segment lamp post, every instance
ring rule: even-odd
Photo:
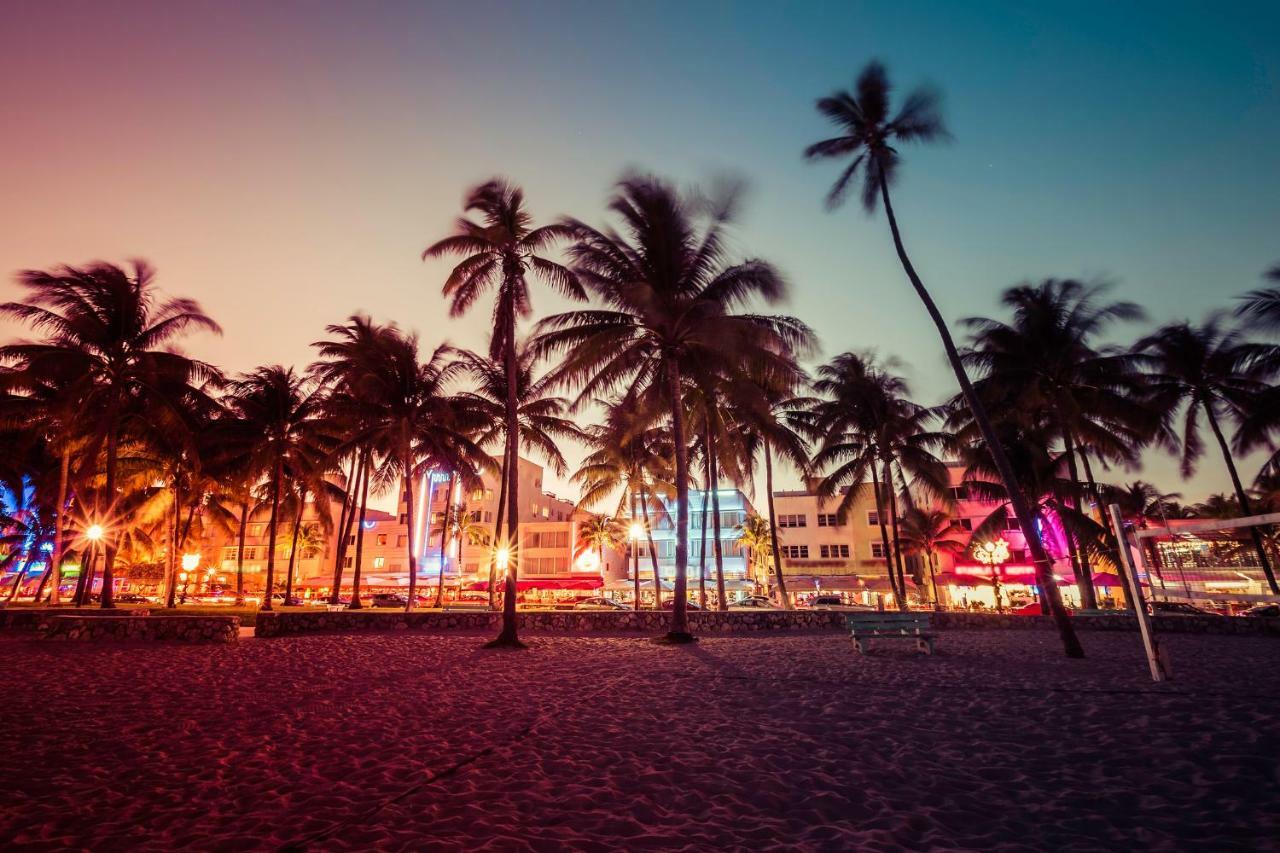
[[[180,571],[179,578],[182,582],[181,603],[185,603],[187,597],[189,581],[194,575],[199,565],[201,557],[199,553],[188,553],[182,555],[181,560],[182,573]]]
[[[639,558],[639,541],[644,535],[644,525],[634,521],[629,527],[629,537],[631,541],[633,582],[634,590],[634,610],[640,611],[640,582],[638,570]]]
[[[510,548],[504,545],[498,548],[495,552],[495,564],[504,594],[506,594],[506,581],[509,574],[510,556]]]
[[[84,533],[84,537],[88,541],[87,558],[82,560],[82,575],[84,582],[82,595],[78,597],[76,604],[77,608],[81,606],[92,597],[92,593],[94,562],[100,542],[105,537],[105,528],[100,524],[95,523],[89,526]]]
[[[976,543],[973,547],[972,552],[976,560],[990,568],[996,609],[998,613],[1003,613],[1003,608],[1001,596],[1001,584],[999,574],[1000,566],[1010,558],[1008,542],[1002,538],[981,543]]]

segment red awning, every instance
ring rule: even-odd
[[[551,579],[517,580],[517,591],[524,591],[538,589],[586,590],[600,589],[603,585],[603,581],[598,577],[576,579]],[[477,581],[465,586],[466,591],[488,591],[488,581]]]

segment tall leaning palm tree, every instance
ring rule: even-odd
[[[708,387],[708,372],[753,369],[768,373],[772,366],[810,348],[811,334],[803,324],[791,318],[738,312],[759,300],[775,302],[785,294],[785,283],[775,267],[761,260],[729,261],[724,243],[734,207],[730,198],[700,207],[657,178],[636,175],[622,180],[608,207],[621,222],[621,232],[610,227],[599,229],[573,219],[564,224],[575,240],[569,251],[573,268],[582,282],[603,304],[598,308],[563,313],[542,320],[534,346],[542,353],[564,355],[555,376],[580,389],[579,403],[625,386],[638,388],[643,409],[666,412],[674,450],[676,501],[676,535],[674,601],[667,642],[690,642],[687,608],[690,437],[683,403],[688,387]]]
[[[1181,415],[1181,470],[1188,477],[1205,451],[1200,432],[1202,421],[1209,426],[1228,472],[1241,512],[1252,515],[1252,504],[1244,486],[1223,426],[1247,424],[1260,401],[1269,394],[1276,370],[1270,347],[1245,341],[1237,331],[1225,325],[1221,316],[1213,315],[1198,326],[1185,321],[1166,325],[1134,345],[1139,363],[1146,371],[1151,405],[1171,419]],[[1273,594],[1280,594],[1276,577],[1266,550],[1262,531],[1253,526],[1250,531],[1261,567]],[[1249,436],[1237,431],[1236,442],[1239,449],[1249,450]]]
[[[517,324],[532,311],[527,277],[530,273],[566,297],[584,299],[586,295],[572,270],[542,255],[569,235],[563,224],[535,227],[525,207],[523,190],[497,177],[472,189],[465,198],[465,212],[478,214],[478,221],[464,217],[457,221],[454,234],[427,247],[422,258],[460,257],[444,284],[443,295],[450,300],[450,316],[464,315],[486,290],[496,290],[490,358],[506,365],[506,472],[507,524],[505,543],[509,555],[501,635],[490,645],[519,647],[515,606],[518,564],[518,449]]]
[[[937,330],[965,400],[988,447],[1011,500],[1036,568],[1038,584],[1045,593],[1067,657],[1081,657],[1085,655],[1054,585],[1052,563],[1033,524],[1030,503],[1019,492],[1015,474],[982,403],[969,380],[947,322],[916,271],[906,251],[888,190],[897,178],[900,159],[897,146],[904,143],[940,141],[948,136],[940,113],[938,95],[922,88],[909,93],[896,113],[890,109],[890,86],[885,67],[873,61],[860,73],[853,92],[843,91],[817,101],[817,110],[839,127],[839,135],[813,144],[804,151],[808,159],[851,159],[828,194],[827,207],[832,210],[842,203],[852,183],[861,177],[861,201],[868,214],[879,204],[883,206],[900,263]]]
[[[46,336],[40,342],[24,342],[0,347],[0,362],[20,362],[43,372],[82,376],[83,394],[79,396],[81,433],[95,437],[86,455],[104,454],[101,499],[107,505],[97,507],[98,517],[109,517],[114,509],[121,437],[145,408],[182,405],[156,392],[156,388],[220,381],[216,368],[178,353],[173,346],[188,332],[200,329],[218,334],[222,330],[192,299],[163,299],[156,288],[154,268],[139,259],[127,269],[103,262],[80,268],[65,266],[50,271],[26,270],[18,274],[19,283],[27,289],[27,301],[0,304],[0,315],[18,319]],[[104,544],[101,607],[113,608],[113,569],[117,548],[115,533],[108,529]]]

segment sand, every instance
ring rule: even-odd
[[[0,727],[11,743],[0,755],[0,841],[7,849],[194,850],[315,849],[574,850],[855,849],[1091,850],[1280,849],[1280,642],[1261,638],[1169,636],[1176,681],[1155,687],[1147,676],[1136,636],[1087,634],[1088,661],[1066,661],[1047,632],[943,633],[932,659],[894,651],[861,659],[839,635],[707,639],[693,647],[661,647],[620,637],[533,637],[527,652],[481,651],[477,635],[320,636],[242,641],[238,647],[76,647],[0,639]]]

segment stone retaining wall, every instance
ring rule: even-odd
[[[238,642],[240,623],[237,616],[113,616],[51,615],[41,620],[38,630],[41,639],[59,641],[104,642],[134,641],[142,642],[214,643],[221,644]]]
[[[463,630],[498,631],[502,614],[492,612],[380,611],[299,612],[259,613],[255,631],[256,637],[273,637],[315,632],[354,632],[403,630],[436,631]],[[563,633],[637,633],[655,635],[667,631],[671,618],[669,612],[641,611],[523,611],[517,614],[521,631]],[[831,611],[734,611],[730,612],[689,612],[690,629],[696,634],[709,635],[787,631],[818,631],[844,629],[844,613]]]
[[[1261,635],[1280,636],[1280,619],[1266,619],[1243,617],[1180,615],[1163,614],[1152,617],[1152,625],[1157,633],[1190,633],[1236,635]],[[940,630],[1055,630],[1052,618],[1047,616],[964,612],[954,611],[931,613],[932,624]],[[1136,615],[1124,612],[1103,615],[1072,615],[1072,623],[1078,631],[1138,631]]]
[[[12,608],[0,609],[0,631],[25,632],[37,632],[51,617],[60,615],[93,618],[113,617],[118,618],[125,616],[135,617],[148,616],[150,611],[143,609],[119,609],[103,610],[94,605],[82,608],[69,607],[51,608]]]

